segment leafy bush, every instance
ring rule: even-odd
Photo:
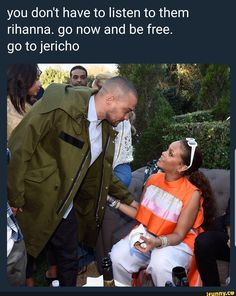
[[[211,121],[215,120],[213,118],[212,111],[210,110],[207,110],[203,111],[198,111],[181,115],[174,116],[174,119],[176,123],[184,123],[199,122],[207,121]]]
[[[60,67],[55,68],[49,67],[41,74],[40,79],[42,83],[43,88],[45,88],[52,83],[67,83],[69,78],[68,79],[68,75],[67,71],[62,70]]]
[[[228,65],[220,64],[210,64],[206,70],[206,74],[202,80],[201,84],[201,88],[199,94],[198,99],[201,103],[203,107],[202,109],[212,109],[218,104],[222,97],[224,97],[223,101],[225,105],[224,111],[229,112],[229,108],[227,111],[227,107],[229,107],[230,93],[230,69]],[[223,117],[224,118],[228,117],[226,113]]]
[[[166,146],[168,146],[171,142],[188,137],[194,137],[198,143],[203,155],[203,167],[210,168],[214,168],[229,169],[230,167],[229,159],[230,139],[230,122],[228,121],[220,122],[222,121],[213,121],[211,122],[199,122],[193,123],[173,124],[166,130],[166,134],[163,138]]]
[[[212,113],[215,119],[218,120],[225,120],[230,114],[230,95],[231,94],[227,93],[221,97],[220,98],[218,102],[214,107],[212,111]]]
[[[154,97],[156,109],[148,119],[149,124],[146,129],[141,132],[137,133],[137,135],[133,142],[134,146],[134,160],[132,163],[132,168],[133,170],[140,167],[145,166],[147,162],[151,159],[155,158],[160,155],[163,149],[163,137],[165,130],[173,121],[173,111],[171,107],[164,97],[159,93],[157,91]]]

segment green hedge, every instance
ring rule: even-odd
[[[206,110],[204,111],[198,111],[190,113],[188,113],[181,115],[174,116],[174,119],[176,123],[185,123],[198,122],[209,121],[213,121],[214,119],[212,112],[212,110]]]
[[[210,168],[214,168],[229,169],[230,167],[229,157],[230,151],[230,121],[214,121],[210,122],[202,122],[188,123],[174,124],[170,125],[165,134],[166,134],[163,138],[167,147],[171,142],[188,137],[194,137],[198,143],[203,155],[203,167]]]

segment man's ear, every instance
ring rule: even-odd
[[[109,94],[106,96],[106,102],[107,104],[111,104],[115,99],[115,97],[113,95]]]

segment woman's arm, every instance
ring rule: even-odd
[[[113,198],[115,197],[108,196],[107,199],[109,206],[115,208],[119,210],[123,213],[132,218],[135,218],[139,205],[141,202],[145,193],[146,189],[147,188],[144,188],[140,198],[140,203],[134,200],[128,205],[124,203],[121,203],[120,200]]]
[[[135,218],[137,212],[138,206],[139,208],[139,203],[134,200],[129,205],[124,203],[121,203],[120,200],[114,198],[110,196],[107,197],[108,204],[109,206],[117,209],[128,216],[132,218]]]
[[[120,206],[118,208],[121,212],[134,219],[136,215],[138,207],[139,207],[139,203],[138,202],[134,200],[130,205],[124,204],[125,203],[120,203]]]

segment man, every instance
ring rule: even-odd
[[[126,80],[120,77],[115,77],[108,80],[98,93],[89,88],[74,88],[69,85],[59,84],[52,84],[45,91],[43,99],[39,101],[25,117],[14,131],[9,140],[9,146],[12,156],[8,169],[8,196],[10,204],[14,209],[25,239],[27,253],[36,258],[49,241],[54,248],[57,259],[58,276],[61,286],[75,286],[78,266],[77,256],[78,238],[88,246],[94,246],[102,223],[107,195],[109,194],[128,204],[132,204],[133,198],[126,188],[112,173],[112,166],[114,151],[114,141],[116,134],[112,127],[124,120],[128,119],[137,102],[137,93],[133,86]]]
[[[87,86],[87,71],[83,66],[77,65],[78,66],[74,66],[70,71],[70,84],[74,86]]]

